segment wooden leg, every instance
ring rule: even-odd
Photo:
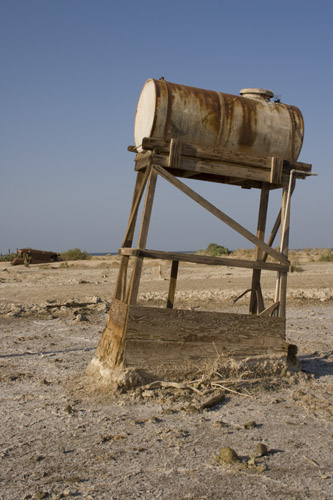
[[[120,266],[117,279],[113,296],[114,299],[120,300],[124,300],[125,295],[126,291],[127,277],[127,270],[129,261],[129,257],[127,256],[122,256],[120,263]]]
[[[290,198],[288,201],[288,189],[284,187],[282,199],[281,224],[281,252],[286,256],[288,256],[289,239],[290,217]],[[279,317],[286,318],[286,305],[287,283],[287,273],[281,273],[279,281],[279,299],[280,303],[279,310]]]
[[[122,245],[122,247],[131,247],[133,239],[139,205],[148,179],[148,169],[145,171],[140,171],[137,176],[136,183],[134,190],[131,208],[128,225],[125,234]],[[119,270],[114,293],[113,298],[120,300],[125,300],[127,278],[127,272],[129,260],[128,256],[122,256]]]
[[[151,215],[157,179],[157,171],[150,169],[148,184],[146,193],[145,202],[143,209],[141,223],[138,240],[138,248],[144,249],[146,246]],[[143,262],[143,258],[139,257],[136,257],[134,263],[131,278],[126,298],[127,305],[128,304],[134,305],[136,303],[138,294],[141,275]]]
[[[260,269],[254,269],[252,276],[251,293],[249,311],[250,314],[254,314],[259,313],[265,309],[260,285],[261,271]],[[264,241],[269,195],[269,189],[267,185],[264,185],[261,190],[260,204],[259,209],[257,232],[257,236],[260,240]],[[256,246],[254,258],[256,260],[262,260],[264,255],[263,250]],[[257,301],[257,296],[259,297],[259,301]]]
[[[280,209],[270,235],[267,242],[268,245],[271,246],[273,245],[274,241],[280,226],[281,222],[281,209]],[[267,252],[265,252],[263,257],[263,261],[266,261],[268,256]],[[295,184],[292,185],[291,194],[292,194],[295,188]]]
[[[172,309],[174,305],[174,300],[176,287],[177,277],[178,273],[179,261],[172,261],[169,290],[167,302],[167,308],[171,308]]]

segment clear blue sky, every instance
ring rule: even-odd
[[[333,0],[250,0],[83,0],[0,0],[0,251],[4,253],[24,246],[61,251],[77,246],[91,252],[116,251],[121,243],[127,223],[135,178],[133,155],[126,150],[133,141],[133,128],[136,105],[142,87],[147,78],[164,76],[169,81],[236,94],[244,87],[267,88],[282,96],[282,101],[300,107],[305,121],[305,140],[299,160],[310,163],[319,176],[298,182],[292,202],[291,247],[332,247],[332,198],[333,176],[332,153],[333,80],[332,51]],[[251,243],[236,234],[159,178],[147,248],[189,250],[206,247],[209,242],[217,242],[230,248],[251,247]],[[258,190],[246,191],[235,187],[197,183],[197,190],[249,229],[255,230],[259,196]],[[280,193],[273,193],[268,232],[280,203]]]

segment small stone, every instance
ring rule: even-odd
[[[69,414],[72,414],[73,412],[73,407],[72,409],[71,405],[67,405],[64,409],[64,413],[65,412]]]
[[[34,500],[41,500],[47,498],[49,496],[48,492],[40,491],[41,490],[37,491],[34,495]]]
[[[51,383],[44,378],[41,382],[41,385],[44,385],[49,386]]]
[[[228,426],[229,425],[224,422],[219,420],[215,421],[212,425],[219,428],[227,428]]]
[[[195,406],[191,404],[190,404],[186,406],[185,411],[187,413],[191,414],[195,413],[199,413],[199,409]]]
[[[154,391],[150,390],[146,390],[142,392],[141,395],[144,398],[153,398],[155,395]]]
[[[266,445],[262,443],[258,443],[255,448],[253,456],[254,458],[258,458],[267,455],[268,451],[268,449]]]
[[[90,321],[88,319],[85,315],[79,313],[79,315],[78,313],[74,319],[74,321],[78,323],[81,322],[86,322]]]
[[[142,425],[144,422],[141,420],[132,419],[128,422],[132,425]]]
[[[238,463],[241,461],[240,460],[236,452],[231,448],[227,446],[221,449],[219,454],[218,459],[220,462],[232,464]]]
[[[257,425],[255,421],[248,421],[250,422],[246,422],[244,425],[244,428],[247,429],[252,429],[256,427]]]

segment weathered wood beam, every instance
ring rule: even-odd
[[[140,229],[138,239],[138,248],[144,248],[146,245],[150,220],[156,185],[157,178],[157,174],[155,170],[151,169],[146,192],[145,203],[143,209]],[[142,258],[137,257],[133,266],[132,273],[126,300],[127,304],[135,304],[137,299],[142,269]]]
[[[251,289],[252,289],[251,293],[249,309],[249,314],[254,314],[257,312],[261,312],[264,308],[263,298],[262,297],[260,283],[261,273],[261,269],[254,269],[253,271]],[[268,206],[269,196],[269,190],[268,185],[264,184],[261,190],[259,209],[257,231],[257,238],[264,242]],[[262,261],[264,253],[258,245],[256,245],[254,257],[255,261]],[[258,303],[257,297],[259,297],[259,303]]]
[[[224,161],[217,162],[187,157],[182,157],[181,161],[177,164],[179,169],[199,173],[203,173],[215,175],[219,175],[242,179],[254,180],[262,182],[270,182],[271,176],[271,169],[250,167],[245,165],[237,165],[233,163]],[[153,153],[153,163],[165,167],[172,168],[176,165],[169,165],[169,157],[159,154]]]
[[[264,156],[252,155],[231,151],[202,146],[186,144],[187,143],[182,143],[182,156],[221,161],[233,162],[239,164],[250,165],[258,167],[266,167],[270,168],[271,166],[272,156]],[[164,154],[169,154],[170,148],[170,143],[164,143],[158,140],[149,138],[144,138],[142,142],[142,148],[145,150],[154,150],[159,153]]]
[[[184,310],[134,306],[130,306],[128,314],[124,366],[129,368],[133,367],[144,370],[145,375],[154,374],[160,376],[161,370],[165,368],[165,373],[172,370],[172,378],[178,370],[183,376],[189,364],[193,364],[192,368],[198,374],[198,367],[207,366],[207,362],[215,361],[220,354],[235,357],[239,356],[274,355],[286,355],[287,350],[284,331],[284,320],[280,318],[252,316],[247,315],[201,311],[190,311]]]
[[[182,156],[187,156],[204,159],[223,161],[259,167],[266,167],[270,168],[272,164],[273,158],[277,158],[278,163],[281,160],[276,157],[265,155],[258,155],[238,152],[190,144],[182,143]],[[170,144],[157,139],[149,138],[144,138],[142,142],[142,148],[145,150],[154,150],[159,153],[165,154],[169,154],[170,148]],[[306,172],[310,172],[312,169],[312,165],[307,163],[299,162],[291,162],[284,160],[282,165],[288,169],[304,170]],[[128,149],[133,152],[137,152],[134,147],[130,146]]]
[[[149,168],[144,172],[138,172],[137,177],[136,185],[134,191],[132,204],[128,223],[124,238],[122,243],[122,247],[130,247],[132,243],[133,239],[138,210],[147,181],[149,173]]]
[[[279,301],[278,301],[276,302],[275,302],[260,313],[259,312],[259,316],[271,316],[275,310],[279,307]]]
[[[179,261],[177,260],[173,260],[172,263],[170,276],[169,293],[168,291],[167,307],[172,309],[174,305],[174,301],[176,288],[177,278],[179,265]]]
[[[131,257],[141,257],[145,258],[167,260],[185,262],[198,264],[213,265],[254,269],[260,269],[270,271],[280,271],[288,272],[289,266],[276,263],[257,261],[252,261],[239,259],[218,257],[213,257],[201,255],[153,250],[133,248],[120,248],[119,251],[120,255]]]
[[[132,202],[128,224],[122,244],[122,247],[131,247],[133,239],[135,228],[139,205],[146,185],[149,172],[148,173],[148,168],[146,172],[138,172],[135,185]],[[124,300],[126,292],[127,280],[128,257],[123,257],[121,261],[113,297],[120,300]]]

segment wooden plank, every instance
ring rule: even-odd
[[[238,223],[233,219],[217,208],[197,193],[182,182],[177,179],[163,168],[153,164],[153,169],[157,171],[159,174],[184,193],[222,221],[237,232],[269,254],[274,258],[280,262],[287,265],[290,263],[284,255],[270,247]]]
[[[182,144],[182,155],[198,158],[213,160],[230,162],[258,167],[271,167],[272,163],[274,157],[266,155],[256,155],[221,149],[183,143]],[[148,138],[144,138],[142,142],[142,146],[144,150],[154,150],[159,153],[165,154],[169,154],[170,144],[157,139]],[[304,170],[306,172],[311,172],[312,168],[311,164],[300,162],[291,162],[284,160],[283,165],[290,169]]]
[[[280,226],[281,220],[281,208],[276,219],[270,235],[267,242],[268,245],[271,246],[273,245],[275,238]],[[266,251],[263,256],[263,261],[266,261],[268,254]]]
[[[271,170],[270,183],[279,185],[282,183],[283,165],[283,159],[279,157],[273,157],[272,159]]]
[[[276,219],[270,235],[267,242],[268,245],[271,246],[273,245],[274,241],[280,226],[281,222],[281,208]],[[263,257],[263,260],[266,261],[268,255],[266,252]],[[293,194],[295,188],[295,184],[293,184],[291,194]]]
[[[138,172],[133,197],[129,219],[124,238],[122,243],[122,247],[130,247],[132,244],[137,216],[138,210],[147,181],[149,173],[149,168],[144,172]]]
[[[281,222],[280,245],[280,250],[284,255],[288,256],[289,237],[290,215],[290,200],[293,189],[292,180],[292,176],[290,178],[289,186],[283,188],[282,200],[281,213]],[[278,273],[276,286],[275,301],[279,300],[280,304],[278,314],[280,317],[285,318],[286,316],[286,305],[287,283],[287,273],[283,272]]]
[[[263,299],[260,286],[261,270],[259,269],[254,269],[252,276],[251,292],[249,310],[250,314],[254,314],[257,312],[261,312],[264,308]],[[261,192],[258,217],[257,232],[256,237],[262,241],[264,241],[268,206],[269,196],[269,189],[267,185],[263,185]],[[255,249],[254,257],[255,261],[262,261],[264,253],[261,248],[257,245]]]
[[[256,168],[243,165],[237,165],[232,163],[211,161],[186,157],[182,157],[181,161],[179,165],[179,169],[194,173],[201,174],[205,173],[206,174],[216,175],[263,182],[270,182],[271,174],[271,170],[264,168]],[[163,167],[173,167],[169,164],[168,157],[153,153],[152,158],[153,164],[157,164]]]
[[[290,170],[294,169],[299,170],[303,170],[303,171],[308,173],[312,171],[312,164],[310,164],[302,162],[292,162],[284,161],[284,165],[285,167],[289,167]]]
[[[275,302],[271,305],[261,312],[260,311],[259,316],[271,316],[274,311],[279,307],[279,301]]]
[[[171,167],[175,168],[179,168],[180,164],[180,157],[182,149],[182,143],[179,141],[175,139],[171,139],[170,146],[170,151],[168,159],[168,166]]]
[[[128,224],[122,244],[122,247],[131,247],[133,239],[138,210],[141,199],[147,182],[148,174],[148,170],[145,172],[138,172],[135,185],[132,202]],[[128,258],[122,258],[114,291],[113,298],[117,299],[124,300],[126,292],[127,276]]]
[[[201,311],[191,311],[175,309],[149,308],[131,305],[128,314],[125,356],[125,367],[132,367],[141,368],[148,371],[152,369],[158,370],[161,376],[165,367],[175,365],[183,370],[187,363],[214,362],[221,356],[245,357],[258,355],[281,354],[286,354],[287,350],[285,339],[285,323],[283,319],[279,318],[252,316],[236,314]]]
[[[129,257],[128,256],[126,261],[126,257],[123,258],[125,259],[124,262],[123,269],[121,274],[119,273],[121,277],[120,297],[121,302],[122,301],[125,301],[127,285],[127,273],[129,261]]]
[[[182,155],[191,157],[211,160],[224,161],[258,167],[266,167],[271,168],[272,156],[263,156],[247,154],[233,151],[202,146],[186,144],[187,143],[182,143]],[[145,150],[154,150],[159,153],[168,154],[170,149],[169,143],[164,143],[158,140],[149,138],[144,138],[142,142],[142,148]]]
[[[144,206],[143,208],[141,224],[138,239],[138,248],[144,248],[146,244],[147,240],[150,221],[156,185],[157,179],[157,173],[152,169],[150,169],[149,177]],[[142,268],[142,258],[138,256],[135,260],[132,271],[131,279],[126,300],[128,304],[135,304],[137,299]]]
[[[137,154],[135,160],[136,170],[144,168],[151,166],[152,152],[150,151],[145,151],[147,152],[139,153]]]
[[[170,277],[169,289],[167,303],[167,308],[168,308],[172,309],[174,305],[174,301],[176,288],[177,278],[179,265],[179,261],[177,260],[173,260],[172,263]]]
[[[210,265],[218,265],[232,267],[236,267],[252,269],[261,269],[271,271],[288,271],[289,267],[285,265],[276,263],[269,263],[229,258],[217,257],[213,257],[202,255],[189,254],[185,253],[169,252],[144,249],[126,248],[122,248],[118,250],[120,255],[136,257],[141,257],[153,259],[170,260],[177,260],[183,262]]]
[[[241,179],[253,180],[263,182],[270,182],[271,172],[267,169],[238,165],[226,162],[215,162],[189,158],[183,158],[180,165],[181,169],[199,173],[209,173],[215,175],[221,175]],[[159,160],[157,160],[158,164]]]

